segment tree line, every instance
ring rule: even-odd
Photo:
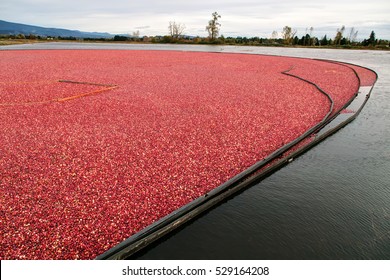
[[[377,39],[374,31],[371,32],[369,37],[361,41],[357,41],[358,31],[353,27],[347,32],[345,25],[336,30],[334,37],[329,37],[325,35],[320,38],[314,35],[315,31],[313,27],[306,28],[304,36],[297,37],[297,30],[289,26],[285,26],[279,35],[278,31],[273,31],[270,38],[250,37],[225,37],[220,35],[221,24],[219,21],[222,17],[215,11],[205,28],[208,33],[208,37],[193,36],[185,35],[186,25],[171,20],[168,25],[168,34],[161,36],[140,36],[140,31],[136,31],[131,35],[116,35],[112,38],[85,38],[81,39],[73,37],[57,37],[54,39],[63,40],[103,41],[158,43],[207,44],[247,45],[260,46],[293,46],[316,47],[338,47],[342,48],[365,47],[389,49],[389,40]],[[46,39],[32,34],[28,35],[18,34],[20,35],[7,35],[11,38],[22,39]]]
[[[126,38],[115,36],[114,40],[122,40],[139,41],[157,43],[184,43],[207,44],[221,44],[244,45],[277,46],[294,46],[317,47],[338,47],[347,48],[358,47],[389,48],[389,40],[377,39],[373,30],[368,38],[361,41],[357,41],[358,31],[353,26],[347,33],[345,25],[337,29],[334,37],[329,37],[326,35],[320,38],[314,36],[314,27],[306,28],[305,35],[301,37],[296,36],[297,30],[289,26],[285,26],[280,34],[274,30],[270,38],[250,37],[225,37],[222,35],[219,36],[221,24],[218,20],[222,17],[215,11],[205,28],[208,33],[208,37],[190,36],[184,35],[186,26],[184,24],[173,21],[169,22],[168,29],[168,35],[165,36],[139,37],[139,30],[136,36],[132,36]]]
[[[282,33],[282,41],[279,40],[279,43],[287,45],[314,46],[325,46],[348,47],[358,46],[369,47],[389,47],[389,41],[387,40],[377,39],[374,31],[371,31],[369,38],[359,41],[357,39],[358,31],[353,26],[347,34],[345,26],[337,29],[334,37],[330,38],[325,34],[321,39],[313,35],[314,28],[312,27],[306,29],[306,35],[299,37],[295,35],[297,31],[288,26],[284,26]]]

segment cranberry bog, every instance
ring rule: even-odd
[[[339,114],[351,114],[354,118],[361,108],[355,110],[346,108],[364,87],[372,88],[377,78],[376,73],[363,67],[332,61],[273,56],[215,53],[162,51],[74,50],[35,50],[31,51],[0,51],[0,208],[1,225],[0,259],[88,259],[115,254],[132,244],[138,249],[161,236],[173,228],[172,223],[185,222],[208,207],[204,202],[215,204],[232,193],[231,188],[258,178],[255,174],[263,174],[296,156],[298,151],[309,147],[326,136],[317,137],[320,130]]]

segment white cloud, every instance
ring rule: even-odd
[[[288,25],[298,29],[300,35],[308,27],[313,26],[315,31],[333,36],[337,28],[343,25],[361,30],[360,35],[365,38],[371,30],[375,30],[377,37],[390,39],[389,21],[390,7],[388,0],[378,0],[367,1],[359,0],[333,0],[323,1],[301,0],[292,1],[286,0],[242,0],[200,0],[194,1],[162,0],[145,0],[133,1],[113,0],[109,1],[103,0],[1,0],[0,5],[0,19],[35,25],[75,29],[86,31],[96,31],[116,33],[130,33],[139,29],[142,35],[166,35],[169,21],[174,20],[186,25],[186,34],[205,36],[205,26],[210,18],[212,12],[216,11],[223,16],[220,21],[222,25],[221,33],[227,36],[270,36],[273,30],[281,31],[284,25]],[[149,28],[138,28],[147,26]]]

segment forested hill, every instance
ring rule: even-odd
[[[49,28],[37,26],[16,23],[0,20],[0,35],[16,35],[20,34],[27,35],[31,35],[47,37],[64,37],[87,38],[111,38],[115,36],[109,33],[89,32],[84,32],[76,30],[72,30],[55,28]]]

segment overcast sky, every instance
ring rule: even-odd
[[[169,21],[175,21],[186,25],[185,33],[189,35],[208,36],[205,27],[213,12],[217,11],[221,16],[221,33],[225,36],[248,36],[271,37],[271,33],[275,30],[280,34],[283,27],[287,25],[292,27],[298,31],[297,35],[302,36],[307,28],[314,27],[313,35],[319,37],[327,34],[331,38],[335,36],[336,30],[345,24],[347,34],[352,26],[357,30],[359,39],[368,38],[371,30],[375,31],[377,38],[390,39],[390,0],[294,0],[193,0],[183,1],[173,0],[39,0],[0,0],[0,19],[14,22],[47,27],[54,27],[87,31],[107,32],[117,34],[131,34],[139,29],[141,35],[167,35]]]

